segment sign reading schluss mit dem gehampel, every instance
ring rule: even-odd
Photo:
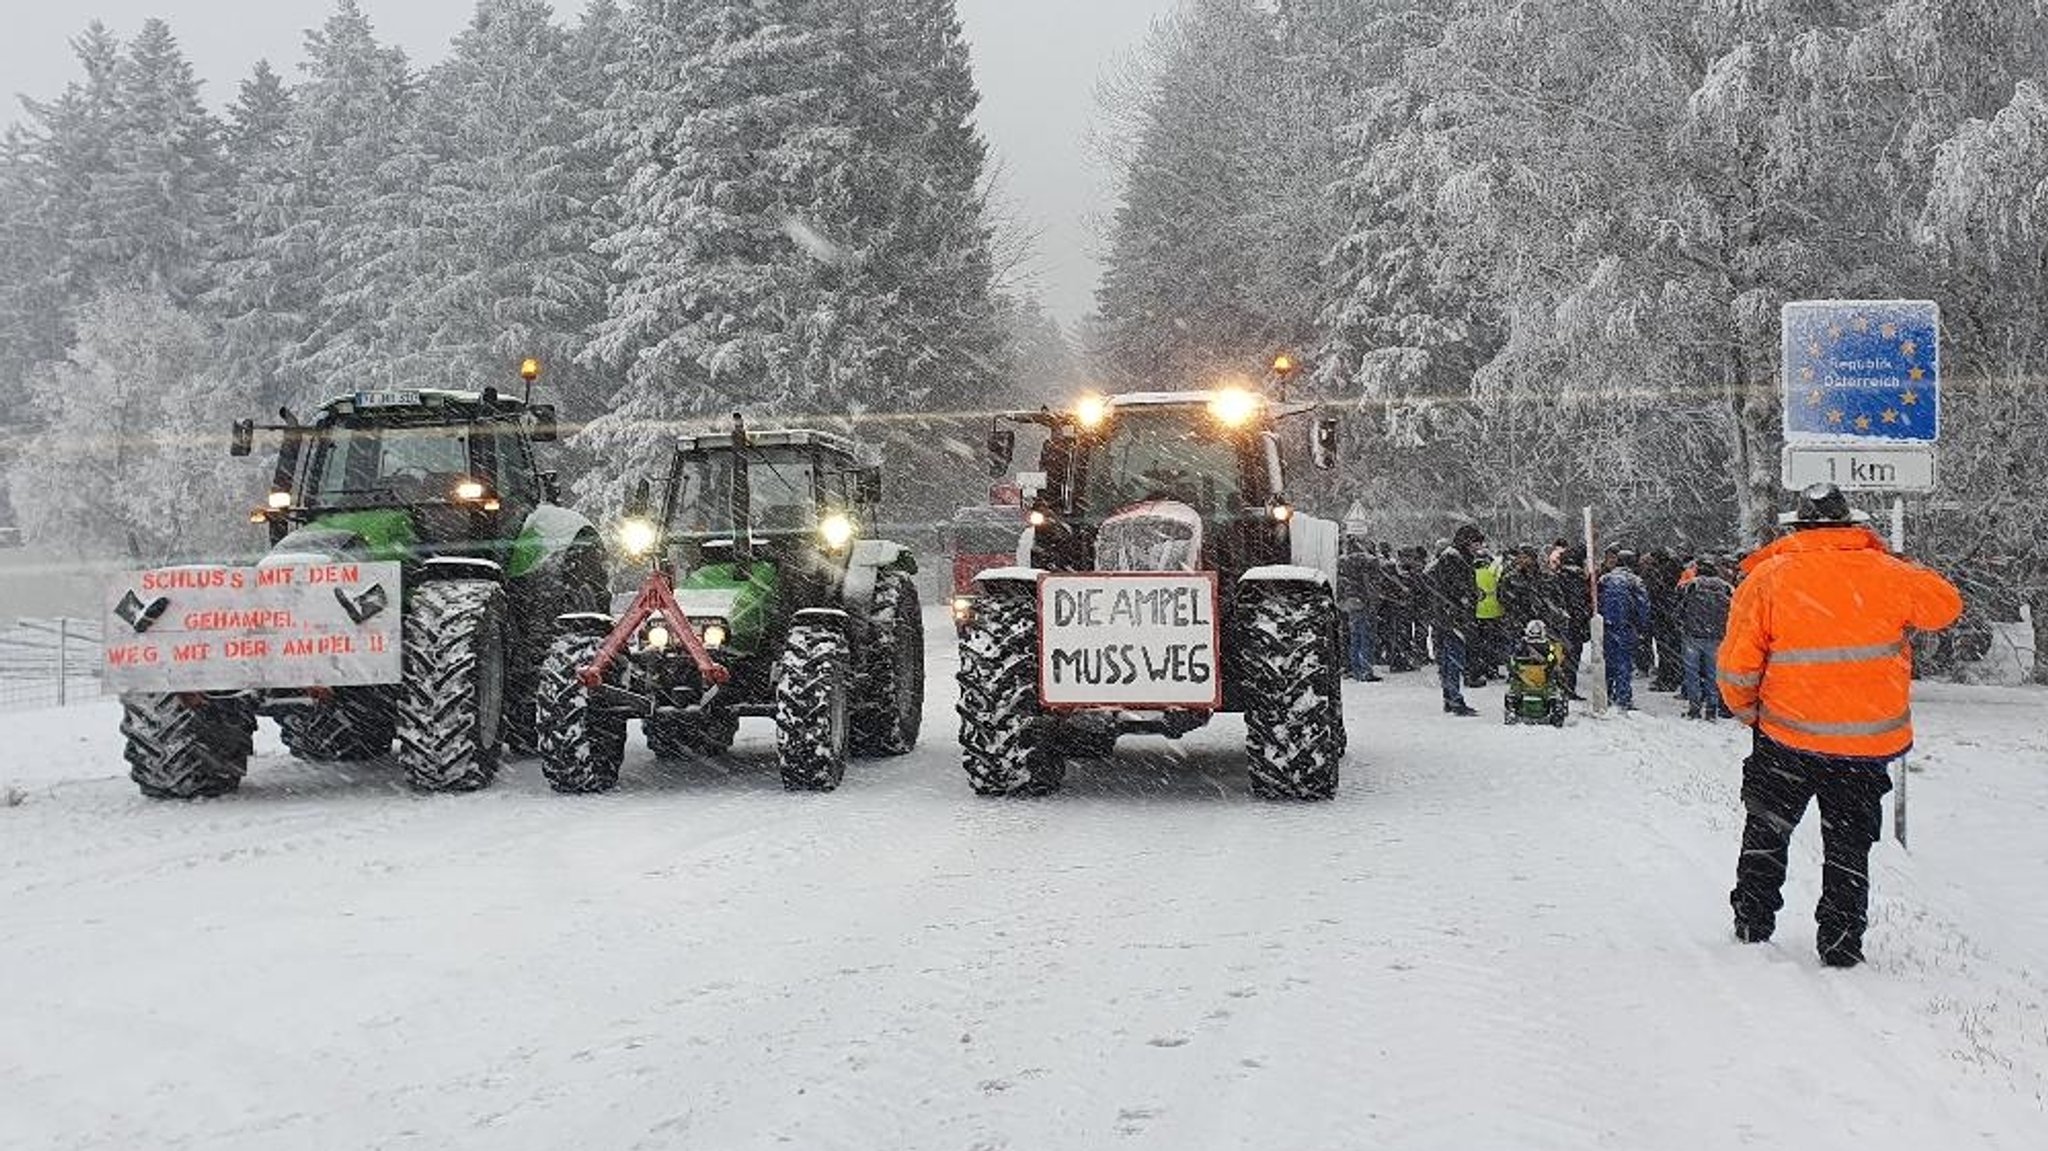
[[[400,565],[395,562],[282,562],[254,567],[201,565],[160,568],[119,574],[107,585],[103,620],[105,689],[110,692],[182,693],[271,688],[340,687],[395,683],[401,678],[402,594]]]

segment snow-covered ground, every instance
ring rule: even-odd
[[[926,744],[912,757],[858,766],[837,795],[793,797],[779,788],[768,731],[750,726],[732,764],[655,766],[639,748],[618,793],[580,800],[551,795],[527,762],[475,797],[414,796],[379,768],[310,768],[279,757],[273,733],[239,796],[191,805],[147,803],[124,779],[113,707],[8,716],[0,763],[0,1146],[328,1148],[1452,1148],[2043,1148],[2048,1132],[2048,692],[1927,687],[1909,856],[1888,840],[1878,851],[1870,965],[1850,973],[1821,969],[1811,951],[1818,821],[1803,826],[1778,943],[1756,949],[1729,941],[1726,901],[1737,835],[1740,732],[1683,723],[1665,698],[1644,714],[1550,731],[1443,717],[1425,675],[1350,688],[1354,754],[1335,804],[1274,806],[1247,798],[1233,719],[1174,747],[1146,740],[1122,763],[1080,767],[1057,799],[1006,803],[971,797],[952,755],[950,632],[935,626]]]

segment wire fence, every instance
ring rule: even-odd
[[[101,638],[99,622],[68,617],[23,619],[0,631],[0,710],[58,707],[90,702],[101,697]]]

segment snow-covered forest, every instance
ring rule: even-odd
[[[1347,487],[1383,513],[1388,534],[1424,541],[1469,514],[1503,538],[1548,539],[1587,503],[1622,538],[1710,546],[1758,539],[1779,504],[1779,306],[1801,298],[1934,298],[1943,308],[1946,397],[1941,493],[1910,504],[1912,550],[2039,596],[2048,537],[2048,431],[2041,378],[2048,336],[2048,13],[2040,5],[1969,0],[1187,0],[1138,61],[1106,89],[1104,149],[1126,172],[1099,303],[1101,360],[1124,382],[1243,369],[1286,347],[1303,352],[1320,395],[1357,408]]]
[[[87,553],[147,561],[246,548],[253,471],[226,467],[226,420],[372,386],[514,387],[523,355],[545,360],[544,395],[590,426],[575,440],[580,499],[601,507],[678,425],[743,408],[824,418],[987,407],[1016,392],[1021,376],[1061,372],[1065,339],[1017,277],[1016,243],[990,205],[991,161],[973,120],[978,98],[953,0],[596,1],[565,27],[542,0],[482,0],[443,60],[422,70],[382,41],[354,0],[342,0],[288,68],[259,63],[217,115],[167,23],[152,20],[125,44],[95,23],[74,40],[78,77],[61,92],[31,100],[0,146],[0,429],[13,509],[29,537]],[[929,444],[925,429],[878,420],[868,435]]]

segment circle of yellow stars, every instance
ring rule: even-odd
[[[1912,426],[1911,409],[1920,406],[1921,391],[1910,387],[1899,393],[1899,403],[1882,411],[1879,417],[1882,424]],[[1917,340],[1907,339],[1898,343],[1899,353],[1912,365],[1908,371],[1909,381],[1914,384],[1925,382],[1927,368],[1915,362],[1920,350]],[[1869,431],[1874,425],[1870,416],[1859,416],[1850,422],[1842,409],[1832,408],[1825,412],[1826,423],[1837,427],[1852,426],[1858,431]],[[1809,408],[1822,409],[1827,397],[1823,390],[1815,388],[1806,393]],[[1888,322],[1879,325],[1879,335],[1886,340],[1898,339],[1898,325]],[[1869,317],[1857,316],[1851,320],[1851,328],[1860,334],[1867,334],[1871,325]],[[1840,324],[1833,324],[1827,329],[1830,341],[1839,341],[1847,332]],[[1817,359],[1825,353],[1824,345],[1817,339],[1807,344],[1810,355]],[[1811,384],[1816,380],[1815,369],[1809,365],[1801,370],[1802,383]]]

